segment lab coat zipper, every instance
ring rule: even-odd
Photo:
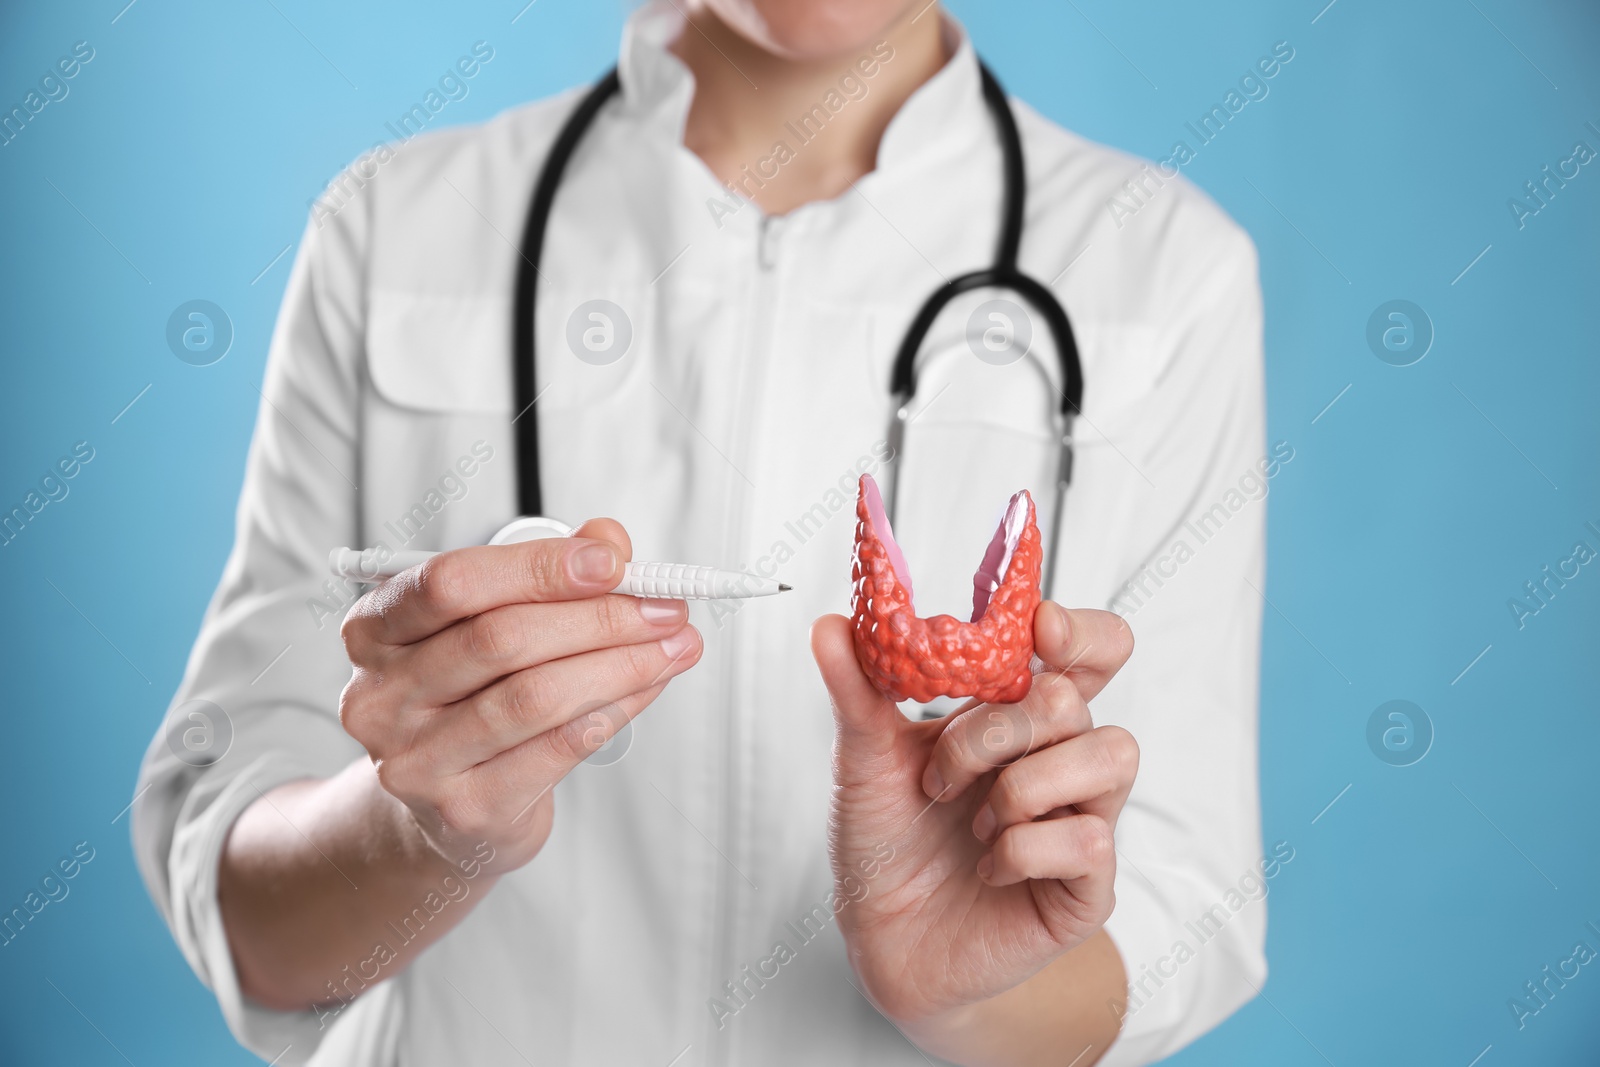
[[[724,685],[728,710],[723,748],[725,789],[722,806],[721,838],[728,862],[723,865],[716,895],[715,914],[721,923],[715,938],[714,966],[715,995],[721,995],[720,982],[735,979],[737,967],[735,948],[741,916],[738,904],[742,875],[733,866],[739,862],[742,825],[744,777],[740,760],[743,719],[749,704],[741,690],[744,679],[740,666],[752,655],[740,626],[736,624],[729,630]],[[756,266],[754,311],[750,324],[748,353],[738,401],[734,455],[753,455],[753,424],[763,395],[767,361],[771,358],[779,234],[784,225],[783,218],[763,215],[759,222],[755,247]],[[748,541],[747,525],[752,508],[748,487],[735,484],[734,492],[741,506],[729,510],[731,548],[741,553]],[[733,1031],[712,1029],[706,1065],[716,1067],[732,1062]]]

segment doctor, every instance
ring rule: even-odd
[[[992,260],[1002,206],[1002,155],[970,40],[924,0],[687,0],[649,3],[630,18],[619,61],[620,93],[603,104],[568,164],[543,242],[535,317],[538,469],[544,514],[585,522],[572,539],[478,548],[519,509],[518,407],[513,400],[513,295],[533,180],[582,91],[512,110],[482,126],[434,132],[365,160],[312,213],[273,340],[232,553],[168,720],[147,754],[133,824],[141,869],[178,942],[243,1044],[280,1064],[1041,1064],[1142,1064],[1176,1050],[1229,1015],[1264,982],[1264,902],[1228,903],[1261,866],[1256,777],[1256,686],[1263,506],[1239,493],[1264,471],[1260,303],[1253,246],[1241,230],[1181,178],[1148,189],[1137,217],[1113,221],[1105,207],[1140,164],[1058,128],[1014,100],[1028,171],[1021,267],[1050,286],[1072,315],[1087,383],[1051,590],[1036,619],[1040,676],[1024,703],[918,721],[876,695],[853,662],[846,621],[855,476],[897,469],[897,532],[915,571],[921,611],[955,611],[1006,495],[1027,485],[1049,518],[1060,380],[1044,326],[1009,359],[974,348],[1004,295],[978,290],[951,304],[925,342],[904,441],[888,444],[889,374],[900,337],[930,289]],[[797,591],[765,600],[693,606],[602,595],[633,553],[777,573]],[[367,593],[326,579],[330,547],[382,542],[392,548],[454,550]],[[216,742],[199,754],[174,740],[199,714]],[[1021,335],[1029,313],[1013,305],[1001,321]]]

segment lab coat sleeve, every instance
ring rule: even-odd
[[[1173,309],[1158,341],[1163,357],[1155,385],[1135,415],[1107,433],[1138,469],[1125,575],[1132,578],[1110,605],[1129,620],[1137,645],[1128,666],[1093,706],[1097,723],[1116,722],[1132,731],[1142,750],[1139,774],[1118,826],[1117,906],[1107,926],[1128,970],[1129,1000],[1121,1036],[1101,1062],[1107,1067],[1143,1064],[1169,1055],[1211,1029],[1254,996],[1265,979],[1265,895],[1258,792],[1257,712],[1267,475],[1272,454],[1265,441],[1261,298],[1255,249],[1247,235],[1207,202],[1204,211],[1219,224],[1192,246],[1207,250],[1170,271],[1158,305]]]
[[[330,776],[363,752],[340,728],[336,701],[351,672],[338,635],[341,604],[353,596],[326,583],[329,548],[357,543],[358,391],[362,329],[362,205],[357,202],[308,226],[292,271],[270,348],[258,416],[237,513],[235,544],[192,651],[182,683],[143,761],[132,821],[135,852],[146,884],[195,974],[214,992],[230,1028],[241,1043],[270,1061],[292,1046],[279,1064],[300,1063],[315,1050],[324,1032],[314,1011],[277,1012],[245,1000],[240,990],[217,902],[217,870],[223,842],[238,814],[276,786],[295,778]]]

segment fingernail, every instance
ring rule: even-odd
[[[698,641],[698,636],[693,627],[685,626],[684,628],[661,640],[660,645],[661,649],[666,656],[676,664],[679,660],[687,660],[690,652],[694,649]]]
[[[935,764],[930,763],[924,774],[922,784],[925,794],[931,799],[940,800],[947,787]]]
[[[981,857],[976,866],[976,872],[979,877],[987,881],[993,873],[994,861],[992,851]]]
[[[616,554],[614,549],[607,545],[595,544],[582,547],[572,554],[569,565],[573,576],[577,581],[590,583],[602,581],[614,575],[616,570]]]
[[[640,599],[638,609],[643,620],[652,625],[659,625],[682,620],[685,610],[683,602],[669,599]]]
[[[995,829],[997,820],[991,806],[985,804],[980,810],[974,820],[973,831],[977,838],[986,843],[990,841]]]

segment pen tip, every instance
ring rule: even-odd
[[[780,592],[792,591],[792,587],[786,584],[780,583],[778,587],[779,591]]]

